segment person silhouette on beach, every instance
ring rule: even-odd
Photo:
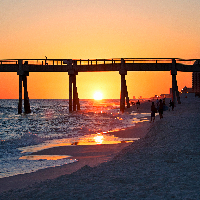
[[[155,114],[157,111],[156,106],[155,108],[154,102],[152,102],[151,109],[151,122],[153,117],[153,123],[155,119]]]
[[[174,111],[174,102],[172,101],[171,103],[172,111]]]
[[[137,103],[136,102],[137,110],[139,108],[140,104],[139,99]]]
[[[156,104],[158,108],[159,105],[159,101],[157,97]]]
[[[172,103],[170,99],[169,106],[169,110],[170,112],[171,104]]]
[[[165,97],[163,100],[163,105],[165,105]]]
[[[159,107],[159,113],[160,119],[163,118],[163,103],[161,99],[160,98]]]

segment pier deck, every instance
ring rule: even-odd
[[[27,77],[30,72],[68,72],[69,78],[69,111],[75,111],[80,109],[77,89],[76,84],[76,75],[78,75],[78,72],[99,72],[114,71],[118,71],[121,76],[121,85],[120,106],[120,110],[124,113],[125,105],[125,98],[126,100],[127,107],[130,107],[128,92],[126,84],[125,75],[127,75],[127,71],[170,71],[172,76],[172,99],[176,104],[176,100],[180,104],[180,100],[177,83],[176,79],[177,71],[186,72],[200,72],[200,59],[191,59],[167,58],[137,58],[95,59],[49,59],[10,59],[0,60],[0,72],[17,72],[17,75],[19,75],[19,96],[18,113],[22,113],[22,83],[23,81],[24,93],[24,107],[25,113],[31,113],[30,107],[27,88]]]

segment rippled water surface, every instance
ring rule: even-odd
[[[130,127],[142,119],[145,120],[144,116],[149,115],[145,113],[144,114],[130,113],[123,114],[119,112],[119,100],[104,100],[100,101],[88,100],[80,100],[81,111],[69,113],[68,108],[68,100],[30,100],[32,114],[18,114],[17,111],[18,100],[0,100],[0,178],[19,174],[28,173],[40,169],[49,167],[58,166],[77,161],[74,159],[70,159],[69,155],[62,157],[57,156],[57,160],[51,156],[47,157],[37,157],[29,156],[30,152],[35,152],[42,149],[58,146],[69,145],[86,145],[102,143],[119,143],[125,139],[115,137],[103,134],[109,131],[114,131]],[[126,140],[137,139],[139,138],[130,138]]]

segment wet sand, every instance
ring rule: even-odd
[[[30,155],[68,155],[72,156],[71,159],[76,159],[77,162],[69,164],[64,165],[59,167],[55,167],[39,170],[35,172],[3,178],[0,179],[0,192],[7,191],[13,189],[17,189],[22,188],[35,183],[35,182],[39,182],[44,181],[48,179],[53,179],[66,174],[70,174],[80,169],[85,166],[95,167],[104,162],[107,162],[113,159],[113,157],[117,155],[122,149],[130,145],[132,143],[122,143],[118,144],[112,144],[90,145],[79,145],[56,147],[52,148],[43,150]],[[132,127],[125,130],[116,131],[109,134],[122,138],[143,138],[146,134],[150,125],[150,122],[141,122]],[[126,110],[126,112],[130,112],[134,110],[138,112],[149,112],[149,106],[152,104],[149,102],[142,102],[138,111],[135,106],[131,107],[132,108]]]
[[[34,155],[71,155],[73,159],[77,159],[77,162],[57,167],[53,167],[39,170],[35,172],[9,177],[1,178],[0,181],[0,193],[12,189],[23,188],[36,182],[40,182],[49,179],[53,179],[66,174],[70,174],[76,171],[86,165],[93,167],[99,165],[100,163],[108,161],[122,149],[131,144],[127,143],[122,144],[104,145],[93,145],[75,146],[57,147],[41,151]]]

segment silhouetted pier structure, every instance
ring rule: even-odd
[[[76,77],[78,74],[78,72],[99,72],[114,71],[118,71],[121,76],[121,86],[120,105],[120,109],[123,113],[125,109],[125,104],[127,104],[127,108],[130,107],[128,92],[125,76],[127,75],[127,71],[170,71],[172,76],[172,99],[176,104],[176,100],[179,104],[180,102],[179,92],[176,79],[177,71],[186,72],[200,72],[200,60],[195,59],[191,59],[187,60],[175,58],[132,58],[110,59],[90,59],[86,60],[80,59],[44,59],[12,59],[0,60],[0,72],[17,72],[17,75],[19,75],[19,94],[18,113],[22,113],[22,82],[24,89],[24,107],[25,113],[31,113],[27,87],[27,78],[30,72],[68,72],[69,78],[69,112],[75,111],[80,109],[80,107],[76,83]]]

